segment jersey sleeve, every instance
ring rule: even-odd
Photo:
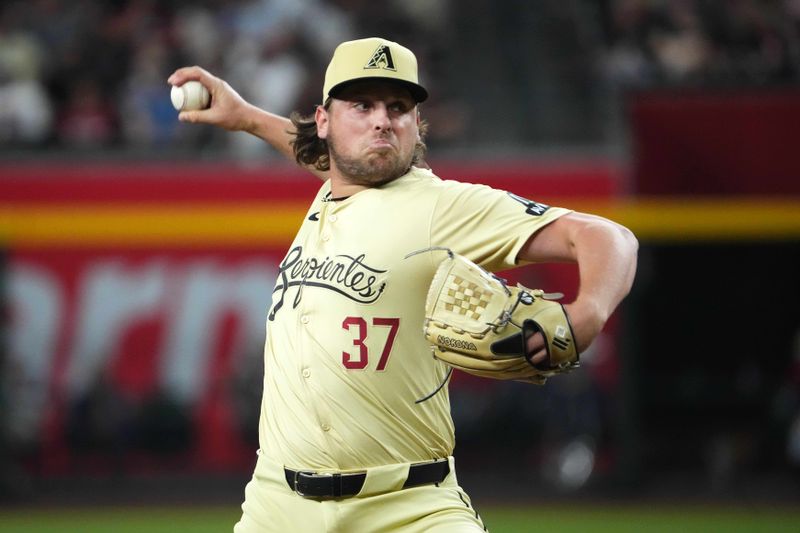
[[[443,246],[469,258],[490,271],[498,271],[518,266],[517,255],[531,235],[571,210],[558,207],[553,207],[527,199],[511,193],[481,185],[444,181],[432,215],[430,240],[431,246]]]

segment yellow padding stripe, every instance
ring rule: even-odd
[[[641,241],[719,241],[742,240],[800,240],[800,199],[779,199],[761,198],[728,200],[716,198],[712,199],[680,198],[663,199],[631,198],[619,200],[598,202],[589,200],[572,201],[567,207],[580,211],[592,213],[606,217],[630,228]]]
[[[182,204],[177,206],[157,205],[21,205],[0,205],[0,239],[5,247],[76,246],[80,247],[119,246],[284,246],[291,242],[307,211],[308,203],[263,202],[231,205]],[[800,199],[704,199],[684,198],[662,199],[632,198],[617,200],[572,199],[553,203],[581,211],[605,216],[632,229],[641,241],[791,240],[800,238]]]

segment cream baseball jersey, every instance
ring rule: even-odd
[[[317,470],[356,470],[385,464],[427,461],[453,454],[454,436],[447,387],[423,402],[416,402],[438,388],[447,374],[447,366],[434,358],[423,335],[424,305],[429,283],[444,253],[433,251],[406,258],[409,253],[434,246],[445,246],[493,271],[514,267],[519,250],[533,233],[569,211],[561,208],[550,207],[489,187],[442,180],[427,170],[415,169],[385,186],[366,189],[346,199],[331,202],[329,181],[323,184],[285,258],[281,261],[267,320],[264,388],[259,433],[261,451],[273,461],[290,467]]]

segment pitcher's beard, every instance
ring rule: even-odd
[[[367,157],[359,159],[349,157],[337,152],[332,139],[328,138],[328,145],[330,157],[335,164],[337,169],[351,184],[370,187],[379,186],[390,182],[405,174],[410,169],[413,153],[406,158],[390,154],[371,154]]]

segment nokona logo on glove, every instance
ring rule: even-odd
[[[476,351],[478,350],[477,346],[473,343],[465,341],[459,339],[455,339],[441,335],[438,335],[437,340],[437,344],[441,346],[445,346],[456,349],[469,350]]]

